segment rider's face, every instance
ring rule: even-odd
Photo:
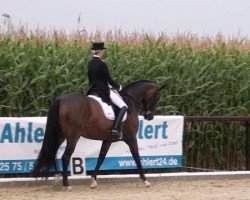
[[[100,55],[100,57],[102,57],[104,53],[104,50],[101,50]]]

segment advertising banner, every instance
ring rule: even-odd
[[[45,133],[46,117],[24,117],[20,118],[0,118],[0,174],[4,174],[29,173],[33,166],[33,164],[38,155],[42,145],[43,139]],[[154,120],[148,121],[144,120],[140,115],[139,120],[139,127],[137,135],[140,156],[143,168],[151,169],[177,168],[182,166],[182,141],[184,121],[183,116],[155,116]],[[102,141],[90,140],[81,137],[71,158],[70,167],[71,175],[86,175],[86,172],[94,170],[99,153]],[[119,141],[112,144],[104,162],[100,169],[103,170],[117,170],[136,169],[136,165],[128,147],[124,142]],[[61,170],[61,157],[65,148],[66,142],[64,142],[59,149],[57,155],[57,164]]]

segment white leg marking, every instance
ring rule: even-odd
[[[68,192],[72,190],[74,188],[70,186],[63,186],[62,189],[63,191],[67,191]]]
[[[91,178],[91,181],[90,188],[93,189],[97,188],[97,183],[95,179],[93,178]]]
[[[146,180],[145,179],[144,183],[146,187],[150,187],[151,184]]]

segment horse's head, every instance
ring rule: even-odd
[[[160,97],[160,90],[163,88],[160,88],[154,83],[150,81],[145,80],[141,80],[141,81],[134,82],[126,86],[123,91],[125,93],[129,96],[135,101],[132,102],[136,102],[138,108],[140,107],[144,113],[144,118],[147,120],[151,120],[154,118],[154,114],[157,103]]]
[[[153,84],[147,89],[146,89],[141,102],[143,111],[144,111],[144,118],[147,120],[152,120],[154,117],[154,112],[158,101],[160,97],[160,91],[158,86],[154,84]]]

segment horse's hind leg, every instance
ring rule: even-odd
[[[146,187],[149,187],[150,185],[150,184],[147,180],[145,175],[144,175],[140,159],[140,157],[138,149],[138,145],[136,137],[135,138],[128,140],[130,141],[125,141],[126,143],[129,147],[132,155],[137,165],[139,174],[140,174],[140,178],[142,179],[145,184]]]
[[[54,178],[57,179],[59,179],[59,175],[60,177],[59,173],[58,166],[57,167],[56,155],[54,161],[55,171]],[[59,148],[63,142],[65,139],[66,138],[62,137],[59,139]]]
[[[62,176],[63,174],[63,186],[69,186],[68,179],[68,168],[69,162],[73,152],[74,152],[77,142],[80,139],[78,138],[74,138],[70,139],[67,139],[67,143],[66,148],[62,157],[63,171]]]
[[[95,169],[91,176],[92,181],[90,186],[92,189],[97,187],[96,176],[97,178],[97,173],[105,158],[110,147],[112,142],[106,140],[102,142],[101,150],[100,151],[97,162]]]

